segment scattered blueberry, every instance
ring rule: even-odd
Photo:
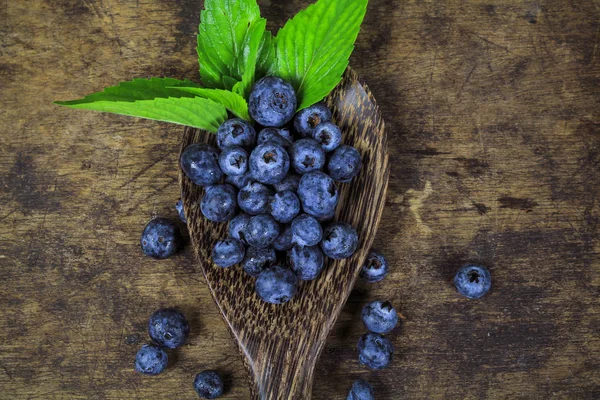
[[[354,382],[348,395],[346,400],[374,400],[374,390],[372,386],[365,380],[360,379]]]
[[[482,266],[471,264],[467,264],[460,268],[454,278],[454,283],[459,293],[468,298],[473,299],[480,298],[488,292],[491,286],[491,276],[488,269]]]
[[[265,213],[267,213],[271,195],[274,193],[266,186],[258,182],[250,182],[239,191],[238,196],[238,204],[242,210],[251,215],[255,215]]]
[[[262,129],[259,133],[257,143],[262,144],[268,142],[275,143],[281,146],[287,150],[291,147],[293,141],[289,139],[291,136],[288,130],[284,129],[274,128],[271,127]]]
[[[146,255],[156,259],[165,259],[175,254],[181,245],[182,241],[179,229],[173,222],[165,218],[159,218],[151,219],[144,229],[140,240],[142,251]]]
[[[218,241],[215,245],[212,251],[212,259],[214,263],[220,267],[227,268],[239,263],[244,259],[245,253],[245,248],[243,244],[240,240],[233,238],[227,238],[227,239]]]
[[[201,372],[197,374],[194,380],[194,388],[196,392],[201,398],[208,399],[214,399],[220,397],[223,393],[224,388],[224,384],[222,379],[220,375],[215,371],[211,370],[207,370]]]
[[[254,127],[248,122],[239,118],[234,118],[226,121],[219,127],[216,136],[218,147],[223,150],[228,147],[241,146],[239,147],[249,148],[254,146],[256,141],[256,133]]]
[[[358,174],[361,168],[361,157],[359,152],[354,147],[346,145],[340,145],[333,153],[329,161],[328,166],[329,175],[336,181],[343,182],[348,182]]]
[[[369,331],[382,334],[392,331],[398,323],[398,314],[390,302],[373,301],[373,302],[367,304],[363,307],[362,314],[362,319],[364,324]]]
[[[265,77],[256,82],[250,93],[248,103],[250,116],[261,125],[268,127],[282,127],[291,120],[295,113],[297,104],[296,95],[292,86],[280,78],[279,77]]]
[[[301,179],[297,193],[305,212],[317,218],[322,218],[332,215],[335,211],[339,198],[338,190],[336,185],[332,178],[322,172],[316,171],[305,174]]]
[[[323,231],[320,223],[313,217],[307,214],[302,214],[293,219],[291,225],[293,242],[301,246],[315,246],[320,242],[323,236]]]
[[[229,223],[228,228],[229,237],[234,238],[240,240],[244,244],[248,244],[245,237],[245,233],[247,225],[250,219],[249,215],[244,213],[240,213],[232,219],[231,219]]]
[[[296,246],[291,247],[293,248],[287,252],[287,258],[288,264],[300,280],[306,281],[315,279],[320,274],[323,269],[324,263],[323,253],[318,246]]]
[[[382,369],[388,366],[392,360],[394,351],[392,343],[385,337],[380,334],[371,332],[363,335],[358,341],[359,362],[369,368],[376,370]]]
[[[342,142],[342,134],[340,128],[336,125],[331,122],[325,122],[318,125],[314,130],[312,135],[315,140],[320,143],[321,146],[325,152],[330,152],[336,149]]]
[[[388,265],[387,261],[383,255],[376,250],[372,249],[371,250],[368,255],[364,265],[363,265],[359,276],[367,282],[372,283],[380,281],[384,279],[387,275],[389,271]]]
[[[266,302],[274,304],[280,304],[288,302],[297,292],[298,282],[298,278],[290,269],[277,265],[265,270],[259,274],[255,284],[255,289],[258,296]]]
[[[251,217],[246,228],[246,239],[249,245],[258,248],[266,248],[273,244],[280,232],[279,225],[271,215],[267,214],[261,214]]]
[[[257,248],[253,247],[248,247],[245,258],[243,261],[242,266],[245,272],[254,277],[256,277],[264,270],[272,265],[276,262],[276,254],[274,249],[270,247],[262,249]]]
[[[318,171],[324,166],[326,159],[325,151],[317,141],[313,139],[305,138],[306,139],[301,139],[293,143],[290,154],[292,167],[299,174],[304,174],[313,171]]]
[[[219,157],[219,165],[223,173],[229,176],[238,176],[242,175],[247,172],[248,168],[248,155],[246,151],[241,147],[230,147],[223,149]]]
[[[204,196],[201,201],[201,211],[204,216],[211,221],[216,222],[224,222],[230,220],[235,214],[237,207],[236,191],[234,187],[228,184],[218,184],[207,188]]]
[[[287,176],[279,183],[273,185],[276,191],[278,192],[282,191],[289,190],[296,192],[298,188],[300,180],[300,176],[290,171]]]
[[[348,224],[340,222],[333,222],[324,231],[321,247],[325,255],[333,259],[342,259],[350,257],[355,251],[358,245],[358,236],[356,231]]]
[[[154,342],[161,346],[169,348],[176,348],[182,345],[188,337],[190,328],[185,316],[177,310],[170,308],[156,310],[150,317],[148,325],[149,335]]]
[[[175,207],[178,213],[179,217],[182,222],[187,223],[187,220],[184,211],[183,203],[181,199],[179,199],[176,204]]]
[[[255,180],[267,184],[272,184],[281,182],[285,177],[288,172],[290,165],[290,160],[287,151],[281,146],[272,142],[267,142],[257,146],[250,155],[249,168]]]
[[[135,364],[135,370],[140,373],[147,375],[158,375],[166,369],[168,362],[168,357],[166,352],[162,349],[153,345],[145,345],[136,353]]]
[[[298,134],[304,137],[311,137],[314,129],[320,124],[331,120],[331,111],[322,103],[317,103],[298,112],[294,119],[294,128]]]
[[[248,170],[247,172],[241,175],[235,176],[226,176],[225,181],[239,189],[241,189],[253,180],[251,172]]]
[[[183,152],[180,159],[180,164],[183,171],[188,178],[195,184],[201,186],[208,186],[213,185],[219,182],[223,175],[218,162],[219,152],[212,146],[205,143],[197,143],[188,146]]]
[[[269,210],[274,219],[281,223],[288,223],[292,221],[300,211],[300,202],[296,194],[289,190],[276,193],[271,199],[269,206]]]
[[[273,244],[274,249],[278,251],[286,251],[292,248],[293,245],[291,225],[287,225],[283,226],[280,230],[281,231],[279,235]]]

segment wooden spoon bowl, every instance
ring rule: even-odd
[[[298,294],[286,305],[274,305],[263,302],[254,292],[254,280],[238,266],[222,269],[212,263],[210,255],[214,244],[227,236],[227,224],[215,224],[202,217],[199,204],[204,190],[195,185],[180,171],[181,194],[192,244],[201,270],[205,276],[213,297],[238,345],[250,378],[252,399],[289,400],[309,400],[311,396],[314,367],[328,335],[348,297],[371,246],[383,211],[389,175],[388,155],[384,123],[379,109],[370,91],[353,70],[348,68],[341,82],[326,100],[333,113],[333,120],[342,130],[344,143],[356,147],[362,155],[362,171],[350,184],[339,184],[340,198],[335,220],[350,223],[359,233],[359,247],[350,259],[336,261],[327,259],[324,270],[316,280],[300,283]],[[181,150],[194,143],[202,142],[215,143],[215,135],[201,130],[185,128]]]

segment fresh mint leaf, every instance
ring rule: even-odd
[[[233,90],[235,85],[239,82],[244,82],[236,87],[235,92],[244,96],[253,83],[256,60],[261,38],[263,37],[266,21],[260,17],[260,10],[255,0],[206,0],[204,5],[205,9],[201,11],[200,18],[199,33],[197,39],[197,49],[200,66],[200,74],[203,84],[210,88]]]
[[[187,80],[183,81],[170,78],[153,78],[151,79],[135,79],[131,81],[121,83],[117,86],[107,88],[102,92],[95,93],[78,100],[55,102],[56,104],[73,108],[94,110],[169,122],[205,129],[212,132],[216,132],[221,123],[227,118],[227,112],[223,105],[209,99],[196,97],[193,93],[174,87],[178,85],[193,86],[193,82]]]
[[[151,100],[158,97],[166,98],[169,97],[194,97],[189,93],[173,87],[180,85],[183,86],[195,86],[196,84],[188,79],[180,80],[172,78],[153,78],[147,79],[137,78],[130,81],[122,82],[115,86],[105,88],[102,92],[98,92],[87,96],[79,100],[60,102],[55,103],[68,106],[72,104],[89,103],[96,101],[110,101],[131,102],[141,100]]]
[[[272,35],[270,31],[265,30],[259,46],[259,54],[256,66],[256,78],[260,79],[261,78],[269,74],[275,62],[275,42]]]
[[[273,74],[292,83],[296,91],[298,98],[299,109],[305,108],[321,100],[339,83],[346,68],[364,17],[368,0],[320,0],[301,11],[278,32],[275,40],[276,64]]]
[[[265,32],[266,24],[266,20],[261,18],[250,26],[244,42],[244,49],[246,49],[238,62],[243,65],[243,73],[241,79],[237,84],[233,86],[233,91],[245,98],[247,98],[255,79],[255,73],[257,61],[259,54],[260,45]]]
[[[212,89],[196,87],[187,87],[177,86],[177,89],[182,90],[200,97],[206,98],[222,104],[225,108],[240,118],[250,121],[250,117],[248,111],[248,105],[246,101],[243,97],[236,93],[220,89]]]

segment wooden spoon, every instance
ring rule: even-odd
[[[200,269],[204,274],[213,297],[238,345],[250,378],[252,399],[282,400],[287,399],[310,400],[315,365],[326,339],[351,291],[361,267],[370,249],[383,211],[389,175],[388,155],[384,123],[379,109],[370,91],[354,71],[348,68],[341,82],[326,100],[333,113],[333,121],[342,129],[344,143],[355,146],[362,155],[362,171],[350,184],[339,184],[340,197],[336,220],[350,223],[359,233],[359,245],[355,254],[349,259],[337,261],[327,259],[325,269],[316,280],[300,283],[298,294],[286,305],[274,305],[263,302],[254,294],[254,279],[247,275],[239,265],[224,270],[211,263],[210,253],[215,242],[227,236],[227,224],[215,224],[202,217],[199,205],[204,190],[194,184],[180,171],[181,193],[190,236]],[[215,135],[192,128],[185,128],[181,150],[193,143],[204,142],[215,144]]]

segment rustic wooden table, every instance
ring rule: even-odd
[[[376,244],[389,258],[393,271],[386,281],[371,286],[359,282],[329,340],[316,372],[314,399],[344,399],[351,382],[360,376],[373,382],[379,399],[600,399],[600,263],[598,259],[600,214],[600,5],[599,1],[412,1],[372,0],[351,64],[366,79],[382,107],[388,128],[392,169],[387,203]],[[0,0],[0,308],[0,399],[193,399],[192,378],[201,369],[217,368],[226,375],[229,388],[224,399],[242,399],[248,396],[242,362],[200,276],[194,272],[190,250],[160,263],[142,256],[138,242],[143,225],[155,214],[176,218],[173,206],[178,197],[176,162],[182,129],[168,124],[56,107],[52,100],[76,98],[132,77],[165,76],[198,79],[195,38],[202,0]],[[148,314],[160,306],[179,306],[190,318],[193,332],[188,344],[171,357],[177,361],[160,377],[148,378],[133,373],[132,360],[139,346],[148,340],[145,327]],[[407,319],[391,336],[398,353],[391,368],[375,373],[358,366],[355,344],[362,332],[360,307],[371,299],[390,299]],[[487,265],[493,274],[493,290],[481,300],[471,301],[458,296],[450,282],[455,270],[466,261]],[[307,2],[261,0],[260,4],[274,31]]]

